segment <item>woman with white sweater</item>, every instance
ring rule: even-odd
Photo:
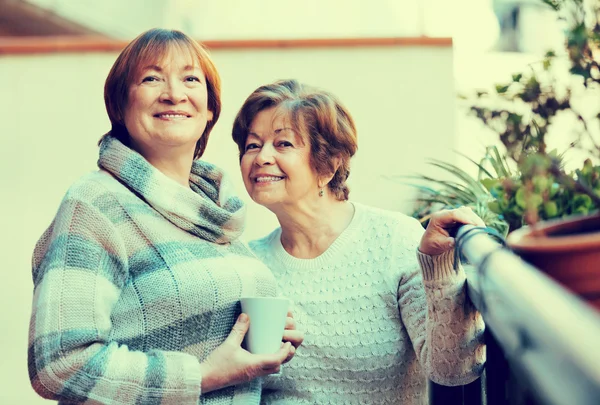
[[[253,200],[271,210],[278,218],[280,226],[267,236],[250,244],[255,254],[269,266],[278,281],[279,293],[293,300],[295,326],[304,332],[304,342],[292,363],[286,365],[280,375],[266,377],[262,404],[422,404],[426,402],[427,377],[441,384],[454,385],[470,383],[480,375],[485,359],[482,318],[466,297],[464,270],[453,270],[453,239],[449,232],[459,224],[483,225],[482,220],[467,208],[444,211],[433,216],[426,231],[414,218],[349,201],[346,181],[349,175],[349,161],[357,149],[356,129],[351,115],[332,94],[289,80],[258,87],[247,99],[234,120],[233,137],[239,148],[242,176],[247,190]]]

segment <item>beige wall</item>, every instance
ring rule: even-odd
[[[67,187],[82,174],[95,168],[98,138],[109,128],[103,104],[103,82],[117,54],[52,54],[54,55],[0,57],[0,138],[0,171],[3,215],[2,250],[4,258],[1,269],[0,298],[2,360],[0,364],[0,404],[31,404],[42,403],[29,386],[26,364],[27,334],[32,293],[30,258],[34,244],[52,218]],[[451,48],[383,47],[365,48],[215,51],[213,55],[223,77],[223,114],[211,137],[205,158],[229,170],[242,196],[247,199],[238,171],[237,150],[229,135],[234,114],[247,95],[259,85],[281,78],[294,78],[323,87],[337,94],[354,114],[359,130],[359,152],[353,164],[350,180],[352,199],[384,208],[406,210],[410,200],[409,190],[384,179],[383,175],[408,174],[425,170],[424,159],[430,157],[453,159],[455,112]],[[265,234],[276,225],[275,218],[267,211],[250,203],[246,238],[251,239]]]

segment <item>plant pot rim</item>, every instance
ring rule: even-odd
[[[525,226],[510,233],[506,240],[509,247],[516,251],[525,250],[533,252],[552,251],[557,253],[568,251],[576,251],[592,249],[600,249],[600,213],[592,215],[585,215],[545,221],[540,222],[532,226]],[[577,234],[577,230],[584,224],[588,228],[587,232]]]

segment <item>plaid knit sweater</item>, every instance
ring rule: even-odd
[[[143,157],[112,137],[107,137],[101,145],[98,171],[83,177],[69,189],[52,223],[36,245],[33,257],[34,295],[29,340],[29,369],[32,386],[43,397],[56,400],[61,404],[257,404],[260,399],[260,380],[203,394],[201,388],[200,363],[228,336],[239,312],[239,297],[244,296],[273,296],[276,288],[272,274],[237,238],[242,232],[244,217],[243,202],[232,195],[220,169],[198,160],[193,163],[189,189],[181,186],[150,165]]]

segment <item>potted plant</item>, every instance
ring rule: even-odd
[[[492,208],[496,198],[490,191],[488,185],[493,184],[500,179],[510,179],[515,177],[496,147],[488,147],[485,156],[479,163],[464,155],[460,154],[477,167],[478,174],[476,178],[471,175],[456,165],[435,159],[429,161],[428,163],[445,174],[438,178],[424,175],[404,176],[397,177],[402,183],[416,188],[419,194],[415,201],[412,216],[416,218],[426,227],[430,218],[433,213],[443,209],[451,209],[463,206],[469,206],[489,226],[495,229],[502,235],[506,236],[510,229],[510,224],[501,213]]]
[[[596,164],[600,156],[600,139],[598,135],[600,112],[583,114],[574,106],[578,99],[591,95],[594,100],[600,99],[600,65],[598,61],[598,48],[600,44],[600,2],[589,3],[582,0],[541,0],[571,22],[566,32],[567,75],[561,75],[561,60],[555,51],[549,51],[538,66],[532,66],[531,72],[514,74],[510,83],[497,85],[495,96],[479,91],[476,104],[470,109],[486,126],[496,131],[509,156],[517,164],[519,176],[510,180],[498,179],[488,182],[487,187],[497,200],[490,203],[490,209],[506,218],[510,212],[521,215],[525,226],[510,233],[507,239],[509,246],[522,257],[592,304],[600,311],[600,216],[597,212],[600,207],[600,167]],[[548,148],[548,133],[557,119],[569,114],[575,118],[576,131],[569,148],[585,152],[584,161],[574,170],[565,170],[564,156]]]

